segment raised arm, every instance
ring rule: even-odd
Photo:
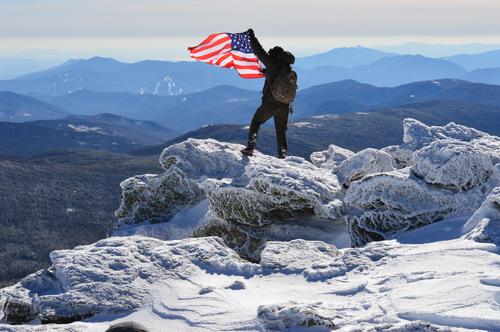
[[[271,59],[270,55],[266,52],[260,43],[255,36],[255,35],[252,29],[250,29],[247,31],[249,34],[251,43],[253,50],[255,54],[262,63],[263,63],[268,69],[271,64]]]

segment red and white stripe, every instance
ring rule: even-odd
[[[262,72],[263,66],[255,55],[232,50],[231,43],[231,38],[225,33],[220,33],[216,34],[213,34],[208,37],[198,45],[194,47],[189,47],[188,50],[191,57],[199,61],[225,68],[235,68],[239,75],[243,78],[260,78],[264,77],[263,70]]]

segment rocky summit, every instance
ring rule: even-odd
[[[26,277],[16,285],[0,290],[0,331],[103,331],[113,325],[133,322],[151,331],[262,331],[302,329],[352,331],[493,331],[500,329],[500,303],[498,299],[500,283],[500,138],[453,123],[443,126],[429,126],[412,119],[405,119],[403,144],[380,149],[366,149],[356,153],[331,144],[328,150],[312,153],[310,162],[300,157],[288,157],[283,160],[259,153],[249,158],[240,153],[241,145],[216,141],[191,139],[167,147],[158,158],[164,173],[139,175],[122,181],[122,201],[116,213],[118,220],[113,236],[90,245],[52,252],[52,267]]]

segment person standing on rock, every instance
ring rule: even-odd
[[[253,116],[249,130],[247,147],[241,151],[244,155],[253,156],[254,151],[256,146],[259,127],[272,117],[274,117],[278,151],[277,156],[282,159],[286,157],[288,148],[286,135],[289,111],[292,112],[292,105],[295,98],[297,87],[297,75],[292,69],[291,65],[295,63],[295,57],[289,52],[278,46],[273,47],[267,53],[263,48],[255,36],[254,31],[250,29],[246,32],[249,34],[252,47],[255,54],[258,58],[265,66],[265,81],[263,89],[262,103]]]

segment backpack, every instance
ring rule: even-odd
[[[297,76],[296,72],[289,67],[284,67],[279,69],[275,77],[271,83],[271,93],[274,99],[279,102],[286,104],[289,104],[293,102],[295,98],[298,85],[297,84]]]

